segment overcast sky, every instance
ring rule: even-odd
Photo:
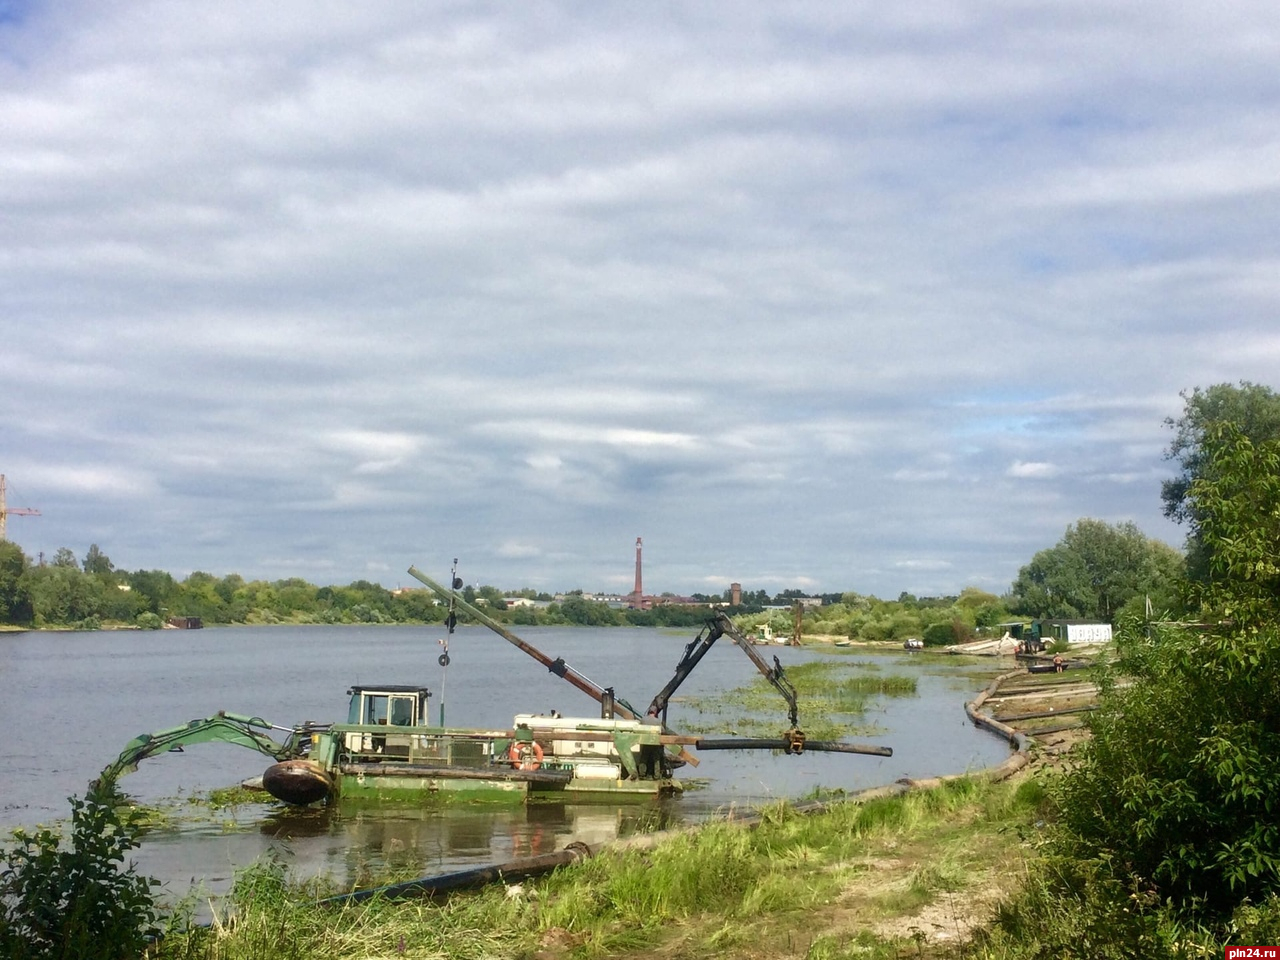
[[[672,3],[0,2],[0,461],[12,507],[39,508],[41,517],[9,517],[9,534],[30,556],[98,544],[119,568],[408,585],[410,563],[443,578],[454,556],[468,582],[543,589],[629,590],[636,536],[644,537],[646,592],[719,592],[726,587],[943,595],[971,585],[1001,594],[1035,552],[1054,545],[1078,518],[1136,522],[1146,534],[1181,547],[1184,531],[1161,516],[1159,490],[1181,390],[1241,379],[1280,386],[1280,22],[1274,2],[772,2]]]

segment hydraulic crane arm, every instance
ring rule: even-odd
[[[832,741],[806,741],[805,735],[798,727],[797,694],[776,655],[771,668],[756,651],[752,643],[723,612],[717,612],[695,639],[688,645],[672,679],[654,699],[643,718],[624,701],[613,698],[612,691],[602,688],[566,664],[562,658],[552,659],[508,630],[501,623],[411,566],[408,573],[427,586],[443,600],[453,604],[598,702],[612,701],[616,713],[629,719],[642,720],[648,718],[659,722],[664,735],[663,743],[679,751],[680,758],[695,766],[699,761],[680,744],[716,750],[735,749],[768,749],[800,754],[807,750],[892,756],[891,748]],[[778,740],[696,739],[672,735],[666,721],[667,706],[671,697],[718,638],[728,635],[749,657],[763,676],[773,685],[787,702],[790,727]]]

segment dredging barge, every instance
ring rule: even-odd
[[[280,727],[259,717],[226,712],[135,738],[99,778],[114,781],[149,757],[201,742],[228,742],[256,750],[276,761],[262,775],[262,787],[279,800],[297,805],[355,799],[420,803],[435,797],[474,800],[619,800],[675,794],[682,788],[673,771],[699,762],[692,750],[767,749],[793,754],[815,751],[892,756],[889,746],[807,740],[799,726],[796,694],[776,656],[770,667],[726,615],[717,611],[686,648],[672,678],[642,714],[608,688],[597,685],[560,659],[551,659],[460,596],[456,565],[449,590],[411,566],[408,572],[448,603],[447,630],[452,634],[460,610],[499,635],[600,704],[600,717],[516,714],[511,729],[454,728],[428,723],[429,688],[399,684],[350,686],[347,722]],[[731,637],[787,702],[790,726],[775,739],[702,738],[677,734],[666,725],[669,698],[721,636]],[[442,641],[441,667],[449,664],[448,641]]]

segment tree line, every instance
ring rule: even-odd
[[[14,543],[0,541],[0,623],[21,626],[93,629],[116,625],[158,628],[171,617],[199,617],[206,624],[376,624],[441,622],[447,613],[426,588],[392,590],[363,579],[344,586],[317,586],[299,578],[266,581],[197,571],[180,580],[162,570],[118,570],[96,543],[80,558],[64,546],[46,564],[33,564]],[[891,601],[851,591],[821,595],[822,605],[801,611],[803,633],[876,641],[923,637],[930,643],[949,643],[970,638],[1017,617],[1085,618],[1107,622],[1153,595],[1164,611],[1175,607],[1184,564],[1181,553],[1142,535],[1135,526],[1084,519],[1071,526],[1059,545],[1036,554],[1004,597],[969,586],[954,596],[918,597],[904,592]],[[528,589],[505,592],[491,585],[467,586],[462,597],[485,608],[495,618],[516,625],[556,625],[689,627],[702,624],[710,604],[722,606],[752,629],[767,625],[778,635],[790,635],[794,628],[793,606],[805,594],[792,588],[771,596],[764,590],[744,592],[737,606],[730,606],[730,596],[694,596],[695,604],[660,602],[648,609],[622,609],[575,591],[558,599]],[[531,599],[535,604],[508,603],[516,598]]]
[[[162,570],[118,570],[97,544],[91,545],[82,560],[69,548],[60,548],[48,564],[33,564],[15,543],[0,540],[0,624],[81,629],[126,626],[160,629],[168,619],[198,617],[206,624],[378,624],[443,622],[448,612],[426,588],[391,590],[363,579],[344,586],[317,586],[297,577],[273,581],[246,580],[237,573],[219,577],[199,570],[180,580]],[[491,585],[467,586],[462,592],[464,599],[486,608],[495,618],[516,624],[633,625],[682,627],[701,623],[706,616],[706,606],[660,605],[648,610],[622,610],[584,597],[580,590],[558,600],[526,590],[506,594]],[[537,606],[508,605],[507,597],[540,598]],[[743,604],[740,611],[760,610],[760,606]]]

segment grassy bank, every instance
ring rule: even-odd
[[[771,808],[755,830],[718,823],[667,838],[649,849],[616,849],[516,888],[496,887],[442,901],[378,902],[335,909],[312,903],[321,888],[287,886],[281,869],[262,864],[245,874],[235,886],[234,921],[223,916],[212,927],[169,936],[157,951],[165,959],[252,960],[388,957],[535,958],[676,956],[853,958],[929,955],[965,938],[974,923],[986,920],[997,900],[1018,882],[1042,791],[1032,780],[1013,785],[962,779],[932,791],[859,803],[840,803],[824,813],[801,815],[784,804]]]

